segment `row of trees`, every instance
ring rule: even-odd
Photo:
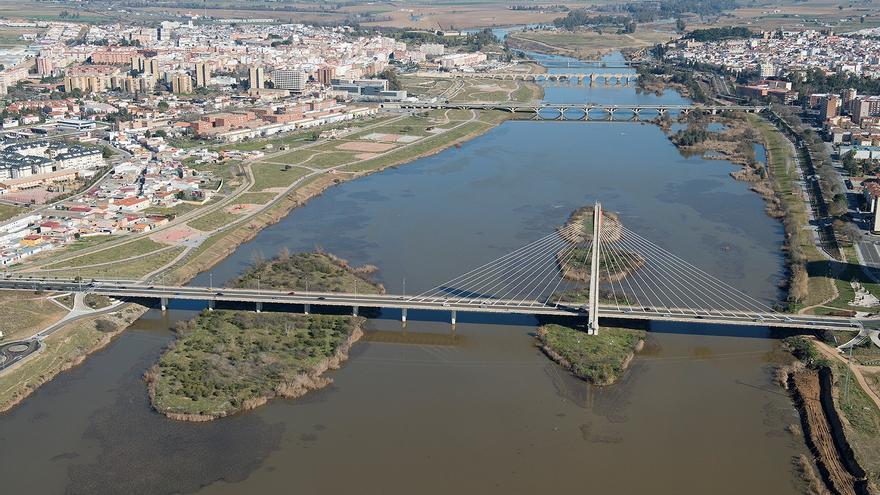
[[[731,39],[742,39],[755,37],[755,33],[745,27],[737,26],[726,26],[714,28],[700,29],[694,30],[686,35],[685,38],[701,42],[710,42]]]

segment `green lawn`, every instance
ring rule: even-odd
[[[291,167],[285,171],[285,165],[258,162],[251,164],[255,182],[251,189],[255,193],[269,188],[280,187],[288,187],[295,181],[309,172],[305,169],[297,167]]]
[[[190,227],[206,232],[209,232],[226,225],[242,217],[241,216],[225,211],[225,209],[219,209],[198,218],[187,223]]]
[[[251,192],[247,192],[241,194],[233,200],[232,204],[266,204],[277,196],[273,193]]]
[[[137,279],[169,263],[183,251],[184,247],[177,247],[150,254],[132,261],[115,263],[100,266],[66,271],[53,272],[52,276],[63,278],[72,278],[81,275],[84,279],[99,278]]]
[[[46,267],[50,269],[61,268],[73,268],[117,261],[132,257],[146,254],[157,250],[167,246],[147,238],[142,238],[135,241],[89,254],[85,254],[81,256],[58,262]]]

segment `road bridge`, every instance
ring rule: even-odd
[[[450,313],[454,325],[458,313],[516,314],[520,315],[588,318],[591,324],[598,322],[599,318],[720,324],[801,329],[850,330],[858,332],[862,325],[854,319],[829,316],[783,314],[770,311],[762,312],[733,311],[725,309],[698,311],[684,307],[648,307],[632,305],[622,306],[606,302],[598,303],[592,318],[589,304],[561,301],[552,302],[529,299],[497,299],[489,297],[462,298],[455,295],[425,297],[387,294],[365,294],[307,291],[290,291],[219,288],[188,286],[143,285],[136,281],[105,280],[83,281],[68,279],[26,278],[11,277],[0,280],[0,288],[9,290],[80,291],[126,300],[154,301],[162,310],[167,309],[171,301],[198,301],[211,310],[221,303],[248,304],[254,311],[273,310],[290,310],[292,306],[305,313],[318,312],[327,308],[345,308],[355,315],[365,308],[392,309],[400,310],[405,322],[409,310],[440,311]]]
[[[537,120],[590,120],[598,118],[608,118],[613,119],[615,114],[626,113],[637,119],[644,113],[659,116],[673,113],[688,114],[692,112],[707,113],[713,115],[724,112],[761,113],[769,107],[746,105],[672,105],[650,104],[608,104],[586,103],[528,103],[508,102],[486,103],[443,101],[416,101],[414,102],[386,102],[379,104],[379,108],[388,109],[413,110],[457,109],[466,110],[496,110],[525,115]]]
[[[256,311],[349,312],[356,316],[363,308],[398,309],[405,323],[409,311],[448,311],[454,326],[458,313],[514,314],[587,319],[588,334],[598,334],[602,319],[618,319],[657,322],[680,322],[797,329],[861,331],[865,326],[877,327],[880,320],[784,313],[775,310],[765,302],[735,288],[709,273],[623,226],[617,217],[605,215],[597,202],[593,208],[550,234],[430,289],[414,295],[372,294],[242,288],[148,285],[136,281],[104,280],[87,281],[7,274],[0,279],[0,289],[89,292],[130,301],[151,301],[165,311],[171,301],[196,301],[211,309],[233,305],[249,307]]]
[[[502,72],[417,72],[414,76],[439,79],[480,79],[503,80],[535,82],[567,82],[582,84],[588,82],[593,85],[598,81],[602,81],[605,85],[616,84],[626,85],[638,80],[638,74],[630,72],[585,71],[578,72],[572,71],[570,72],[544,73]]]

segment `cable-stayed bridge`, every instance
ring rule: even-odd
[[[541,315],[587,319],[589,333],[599,332],[601,320],[606,318],[755,326],[859,331],[866,320],[829,316],[789,314],[776,311],[766,303],[732,286],[623,226],[615,217],[605,215],[597,202],[589,218],[570,223],[545,236],[424,292],[412,295],[372,294],[154,285],[136,281],[32,278],[12,274],[0,279],[0,288],[25,290],[84,291],[133,301],[154,300],[164,310],[172,300],[199,301],[211,308],[232,304],[252,306],[255,310],[298,310],[308,313],[344,308],[356,315],[363,308],[399,309],[404,322],[410,310],[442,311],[451,313],[451,322],[455,324],[458,312],[476,313]]]

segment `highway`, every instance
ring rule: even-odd
[[[265,304],[304,306],[306,310],[317,309],[319,313],[321,307],[351,308],[356,315],[359,308],[382,308],[402,310],[405,316],[407,310],[444,311],[451,313],[453,323],[457,312],[536,315],[566,317],[587,317],[588,308],[580,303],[547,304],[532,300],[508,300],[485,298],[434,297],[422,298],[415,296],[293,291],[150,285],[140,285],[136,282],[101,280],[95,282],[8,277],[0,279],[0,288],[17,290],[82,291],[130,300],[147,299],[157,301],[165,308],[171,300],[200,301],[212,307],[219,302],[227,303],[254,304],[254,310],[261,310]],[[599,304],[599,315],[604,318],[716,324],[801,329],[817,329],[859,331],[863,325],[862,321],[842,317],[772,313],[747,313],[739,311],[718,309],[662,308],[619,306]]]

